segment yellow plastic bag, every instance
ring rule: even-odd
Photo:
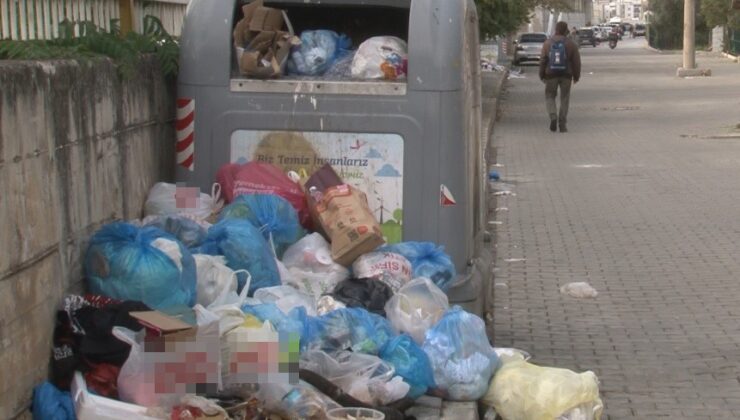
[[[589,371],[580,374],[566,369],[542,367],[520,360],[512,360],[503,364],[494,377],[487,393],[482,400],[485,405],[492,406],[504,420],[548,420],[577,418],[592,420],[600,420],[603,404],[599,397],[598,380],[595,374]]]

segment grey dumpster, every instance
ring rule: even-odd
[[[249,80],[240,75],[232,42],[232,30],[242,15],[243,0],[191,0],[181,38],[181,66],[178,86],[177,157],[177,180],[208,191],[218,169],[225,163],[255,160],[271,162],[304,175],[329,162],[344,179],[365,191],[388,241],[432,241],[444,245],[459,270],[458,284],[449,291],[450,299],[480,313],[481,279],[485,264],[475,264],[481,257],[484,208],[485,169],[481,131],[480,66],[476,7],[473,0],[266,0],[264,5],[284,10],[296,34],[308,29],[330,29],[349,35],[355,47],[371,36],[393,35],[408,41],[408,77],[402,81],[329,80],[285,77],[272,80]]]

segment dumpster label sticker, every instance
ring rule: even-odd
[[[285,132],[238,130],[231,135],[231,163],[245,163],[249,161],[257,161],[275,164],[285,171],[295,171],[304,180],[323,165],[330,164],[343,180],[367,194],[369,206],[380,223],[383,234],[388,243],[402,242],[403,206],[403,182],[404,142],[402,136],[395,134],[309,132]]]
[[[448,187],[442,184],[440,190],[440,204],[444,207],[453,206],[458,205],[454,197],[448,188]]]

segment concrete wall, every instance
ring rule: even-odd
[[[712,32],[711,45],[712,51],[717,52],[724,52],[724,43],[725,27],[721,26],[713,28]]]
[[[81,263],[87,239],[101,224],[116,219],[139,218],[147,191],[154,182],[173,177],[174,134],[172,124],[174,109],[174,85],[163,80],[155,62],[147,59],[133,79],[121,80],[113,64],[108,61],[81,64],[69,61],[41,62],[0,61],[0,419],[26,417],[32,387],[47,376],[54,315],[61,297],[69,291],[78,292],[83,289]]]

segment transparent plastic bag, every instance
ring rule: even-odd
[[[403,242],[382,247],[377,251],[384,252],[390,252],[400,254],[409,260],[412,265],[414,278],[423,277],[428,278],[434,282],[442,291],[446,292],[455,280],[456,274],[456,269],[449,255],[445,253],[444,248],[432,242]]]
[[[188,248],[196,247],[204,241],[207,235],[207,231],[210,226],[208,222],[199,221],[187,215],[169,215],[165,216],[159,215],[147,217],[141,221],[142,226],[154,226],[176,237],[182,244]]]
[[[377,355],[381,348],[395,335],[388,321],[384,318],[360,308],[341,308],[312,319],[306,331],[306,348],[310,350],[321,350],[332,353],[344,350],[351,350],[357,352]]]
[[[333,64],[338,58],[343,57],[351,46],[351,40],[345,35],[340,35],[333,31],[327,30],[309,30],[301,33],[300,38],[301,43],[292,49],[288,66],[288,70],[290,74],[310,76],[319,76],[324,74]]]
[[[599,397],[598,380],[595,374],[589,371],[580,374],[566,369],[541,367],[522,360],[514,360],[504,363],[495,375],[488,391],[481,401],[485,404],[492,407],[505,419],[521,419],[544,420],[560,419],[579,420],[600,420],[603,405]]]
[[[399,386],[397,381],[391,382],[395,376],[394,368],[388,363],[373,355],[343,351],[330,355],[322,351],[308,351],[301,356],[300,364],[301,368],[313,371],[330,381],[355,398],[367,404],[377,404],[384,405],[404,397],[408,391],[408,386]]]
[[[254,396],[262,402],[267,413],[274,413],[285,419],[298,419],[317,420],[326,419],[328,411],[336,408],[340,408],[340,405],[307,383],[301,381],[295,385],[284,383],[278,383],[270,382],[261,384],[259,392]]]
[[[218,212],[224,204],[220,199],[220,193],[221,189],[218,184],[213,184],[211,196],[200,192],[199,188],[195,187],[184,187],[168,183],[161,182],[155,184],[150,191],[145,204],[145,216],[158,215],[169,215],[186,214],[194,217],[199,220],[205,220]]]
[[[406,42],[399,38],[388,36],[371,37],[360,45],[354,57],[351,70],[353,78],[370,79],[400,80],[406,78],[408,61],[408,48]]]
[[[304,308],[309,316],[316,316],[316,305],[313,297],[302,292],[290,286],[275,286],[257,290],[253,297],[265,303],[274,303],[282,312],[287,313],[294,308],[299,306]]]
[[[408,333],[418,345],[423,344],[427,331],[438,322],[449,307],[448,298],[431,280],[424,278],[418,278],[411,281],[401,288],[387,303],[385,307],[386,315],[395,330],[399,332]]]
[[[337,284],[349,277],[349,270],[333,261],[329,244],[320,233],[313,233],[304,237],[287,249],[283,256],[282,261],[290,275],[289,284],[308,294],[313,295],[315,299],[319,299],[323,294],[332,292]]]
[[[436,388],[446,399],[458,401],[474,401],[485,395],[488,389],[490,380],[499,364],[499,360],[494,350],[489,344],[484,323],[482,319],[455,306],[444,314],[438,323],[427,332],[425,341],[422,347],[429,357],[434,373]]]
[[[415,399],[425,394],[428,389],[434,387],[434,379],[432,369],[429,358],[423,350],[412,340],[410,336],[403,334],[389,341],[383,348],[380,353],[380,358],[394,367],[396,374],[403,378],[404,382],[408,383],[410,388],[407,396]]]
[[[371,278],[381,281],[389,286],[395,294],[400,288],[411,280],[412,267],[410,262],[404,257],[398,254],[387,252],[371,252],[360,257],[353,263],[352,270],[355,277],[364,279]]]

